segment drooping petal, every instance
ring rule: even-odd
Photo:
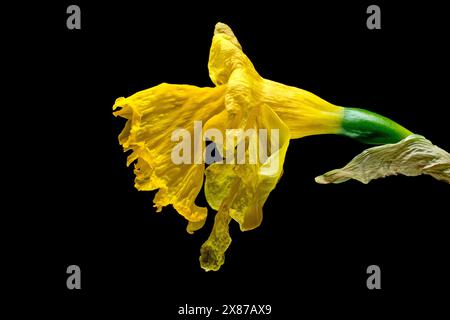
[[[195,137],[200,140],[201,148],[194,148],[194,121],[206,122],[214,115],[224,109],[224,87],[208,88],[203,88],[187,85],[163,84],[141,91],[129,97],[117,99],[113,109],[122,108],[113,114],[128,119],[125,127],[119,137],[119,141],[125,151],[132,150],[128,158],[128,165],[135,161],[135,187],[139,190],[159,190],[154,199],[154,203],[158,212],[166,205],[172,204],[175,209],[190,222],[187,231],[192,232],[201,227],[206,219],[207,209],[202,207],[198,207],[194,202],[202,186],[204,169],[203,161],[195,163],[196,158],[202,157],[203,137]],[[180,142],[173,141],[171,134],[177,130],[182,130],[190,140],[190,154],[184,155],[191,159],[190,163],[184,163],[174,164],[172,157],[172,153]]]
[[[423,174],[430,175],[437,179],[450,183],[450,154],[444,150],[434,145],[428,140],[421,135],[412,134],[399,142],[394,144],[388,144],[367,149],[350,161],[345,167],[328,172],[323,175],[316,177],[316,182],[323,184],[344,182],[350,179],[354,179],[366,184],[373,179],[381,178],[391,175],[402,174],[408,176],[417,176]]]
[[[267,129],[267,140],[263,142],[259,136],[257,149],[246,147],[246,164],[212,164],[206,169],[205,195],[209,205],[213,208],[218,210],[213,230],[209,238],[202,247],[200,260],[202,268],[206,270],[218,270],[224,261],[224,253],[231,242],[228,231],[229,217],[238,222],[242,231],[254,229],[260,225],[263,217],[263,206],[270,193],[274,189],[282,174],[284,161],[290,137],[288,128],[268,106],[260,105],[257,112],[253,112],[249,117],[249,128],[259,133],[258,129]],[[249,163],[251,158],[250,152],[258,152],[258,161],[254,164]],[[267,157],[262,163],[260,156],[260,150],[266,146]],[[247,139],[242,139],[240,143],[246,143]],[[267,146],[258,144],[262,142]]]
[[[238,185],[238,181],[236,178],[230,187],[231,193],[230,191],[227,197],[227,201],[223,201],[215,217],[213,229],[207,241],[202,246],[200,250],[201,254],[199,259],[201,267],[206,271],[218,271],[225,261],[225,253],[232,241],[229,232],[229,224],[231,219],[227,205],[231,201],[235,194],[234,190]]]

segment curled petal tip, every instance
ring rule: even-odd
[[[214,34],[215,35],[222,35],[224,36],[235,45],[240,49],[242,49],[240,44],[237,39],[232,30],[229,26],[223,23],[219,22],[215,25]]]
[[[228,25],[221,22],[217,22],[215,26],[214,34],[224,33],[229,35],[234,36],[234,34],[231,29]]]
[[[113,110],[115,110],[118,108],[116,107],[121,107],[124,103],[125,102],[125,98],[124,97],[120,97],[116,99],[114,104],[113,106]]]
[[[326,184],[330,183],[325,179],[326,178],[323,175],[315,177],[315,182],[321,184]]]

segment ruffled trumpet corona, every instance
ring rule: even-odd
[[[373,179],[399,173],[409,175],[429,174],[438,179],[450,182],[450,155],[421,136],[415,134],[388,118],[363,109],[347,108],[332,104],[307,91],[262,78],[257,72],[230,28],[221,22],[215,26],[208,64],[210,78],[215,86],[202,88],[190,85],[161,84],[126,97],[117,98],[113,107],[114,115],[128,119],[118,141],[129,154],[127,164],[134,163],[135,187],[141,191],[158,190],[154,198],[154,204],[159,212],[164,206],[171,205],[188,221],[187,232],[192,233],[204,225],[207,215],[207,208],[196,206],[195,200],[203,185],[206,199],[210,207],[217,211],[212,232],[201,248],[200,265],[205,270],[218,270],[224,262],[225,253],[231,242],[228,225],[232,219],[238,223],[242,231],[254,229],[261,224],[263,216],[263,205],[281,177],[285,156],[290,140],[312,135],[327,134],[338,134],[347,136],[365,143],[379,145],[363,152],[342,169],[334,170],[316,178],[317,183],[339,183],[353,178],[365,183]],[[213,148],[208,150],[207,140],[214,141]],[[205,161],[205,153],[210,154],[213,161]],[[380,167],[380,158],[385,165]]]

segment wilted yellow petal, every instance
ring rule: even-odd
[[[205,220],[207,213],[207,209],[194,204],[195,199],[201,189],[203,182],[204,164],[173,164],[171,154],[178,142],[171,141],[171,133],[180,128],[187,129],[193,138],[193,121],[196,120],[205,122],[224,109],[224,87],[208,88],[203,88],[187,85],[162,84],[137,93],[127,98],[118,98],[113,108],[122,107],[119,111],[113,112],[117,116],[121,116],[128,120],[124,129],[120,135],[119,140],[125,150],[133,150],[128,159],[128,164],[136,160],[135,169],[135,187],[139,190],[159,190],[154,199],[154,203],[158,212],[163,207],[170,204],[191,223],[187,230],[191,232],[201,227]],[[192,148],[191,160],[195,160],[194,148]]]
[[[282,174],[284,161],[290,137],[288,128],[270,108],[264,105],[260,105],[257,112],[252,112],[249,117],[249,127],[256,130],[263,128],[268,129],[267,145],[277,147],[269,148],[266,161],[253,164],[212,164],[206,169],[205,195],[208,202],[211,207],[218,210],[214,227],[209,239],[202,247],[200,260],[202,267],[206,270],[217,270],[224,261],[224,254],[231,241],[228,232],[229,216],[238,222],[242,231],[254,229],[260,225],[263,217],[262,208],[270,193],[275,187]],[[271,128],[279,131],[279,141],[272,141]]]
[[[249,108],[257,104],[265,104],[274,110],[282,120],[289,128],[292,139],[299,138],[310,135],[325,134],[334,134],[340,132],[345,108],[334,105],[307,91],[262,78],[257,72],[249,59],[243,52],[241,46],[230,28],[221,22],[216,25],[210,53],[209,66],[210,79],[217,85],[227,83],[226,104],[229,114],[233,116],[234,122],[229,121],[227,128],[236,128],[238,121],[245,125],[245,118]]]
[[[229,232],[229,223],[231,219],[229,212],[228,203],[231,202],[236,194],[235,190],[238,186],[239,181],[235,179],[230,186],[230,191],[229,193],[222,203],[215,217],[213,229],[207,241],[201,246],[200,264],[203,269],[207,271],[218,271],[223,264],[225,260],[224,254],[231,243],[231,238]]]
[[[252,229],[256,227],[261,223],[262,215],[262,207],[270,192],[275,186],[281,175],[286,151],[289,143],[290,135],[288,127],[284,124],[275,112],[266,105],[260,104],[257,108],[253,108],[247,118],[245,130],[253,129],[257,136],[261,128],[266,130],[267,140],[263,144],[268,147],[267,153],[268,159],[264,159],[264,163],[258,160],[256,164],[250,164],[248,147],[250,141],[239,141],[247,146],[245,164],[228,165],[226,164],[213,164],[209,166],[206,172],[205,193],[207,201],[212,208],[217,210],[226,196],[234,177],[239,177],[240,185],[236,190],[239,194],[234,198],[234,204],[228,205],[231,215],[240,225],[243,231]],[[278,134],[277,149],[270,150],[270,146],[275,142],[271,139],[272,134],[271,129],[278,130]],[[258,143],[256,151],[259,159],[261,142],[257,137]]]

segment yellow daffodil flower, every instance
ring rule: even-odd
[[[238,222],[242,231],[254,229],[260,225],[263,217],[262,208],[270,193],[275,187],[282,174],[283,163],[290,139],[319,134],[341,134],[369,143],[380,144],[395,143],[409,136],[411,132],[385,117],[360,109],[346,108],[334,105],[307,91],[262,78],[257,72],[230,28],[226,24],[218,23],[215,28],[208,65],[210,78],[216,87],[201,88],[189,85],[162,84],[139,92],[126,98],[118,98],[113,106],[114,114],[128,120],[118,139],[125,151],[131,150],[127,164],[135,163],[135,187],[139,190],[158,190],[153,201],[158,211],[170,204],[188,221],[187,232],[192,233],[204,225],[207,215],[207,208],[196,206],[195,200],[203,185],[205,175],[205,195],[210,208],[217,210],[214,226],[209,239],[202,245],[200,263],[204,270],[218,270],[224,262],[224,255],[231,242],[228,225],[232,219]],[[219,159],[227,155],[227,161],[218,161],[206,167],[203,161],[206,135],[194,140],[194,148],[180,149],[179,139],[197,135],[194,123],[201,123],[201,133],[216,131],[229,138],[231,133],[238,130],[260,132],[276,130],[277,135],[268,135],[266,143],[266,157],[259,157],[258,161],[251,162],[250,136],[238,135],[226,140],[211,138],[220,152]],[[234,155],[228,158],[229,153],[244,146],[244,158],[240,160]],[[337,182],[329,174],[316,179],[322,183]],[[173,161],[174,152],[191,161]],[[260,155],[263,146],[257,144],[253,149]]]

